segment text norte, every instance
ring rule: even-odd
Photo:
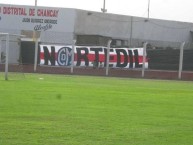
[[[110,67],[133,68],[138,68],[142,67],[143,53],[143,48],[112,48],[110,49],[109,58],[109,63]],[[40,65],[48,65],[57,66],[55,65],[64,66],[69,66],[71,65],[72,55],[72,47],[70,46],[62,46],[44,45],[40,45]],[[104,67],[106,66],[107,54],[107,48],[103,47],[87,47],[77,46],[75,47],[74,56],[74,65],[77,66],[92,66],[94,61],[98,67],[101,63],[102,63]],[[145,63],[148,63],[146,58]]]

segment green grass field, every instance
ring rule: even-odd
[[[173,81],[148,80],[120,78],[100,77],[73,76],[57,75],[30,74],[25,74],[25,79],[8,81],[0,80],[0,145],[193,145],[193,82]]]

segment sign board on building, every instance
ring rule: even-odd
[[[47,7],[42,7],[15,5],[2,5],[1,3],[0,8],[0,29],[19,30],[47,31],[64,32],[72,32],[74,31],[75,11],[76,10],[70,9],[53,8]]]

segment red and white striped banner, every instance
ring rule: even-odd
[[[143,48],[110,48],[109,59],[109,66],[115,68],[138,68],[142,67],[143,59]],[[50,45],[40,45],[40,65],[44,65],[63,66],[71,66],[72,54],[72,46],[68,46]],[[93,46],[75,46],[74,55],[74,66],[93,66],[94,62],[97,66],[103,67],[107,66],[106,65],[107,53],[107,48],[105,47]],[[148,60],[146,57],[145,65],[145,68],[148,68]]]

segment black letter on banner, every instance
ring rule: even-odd
[[[90,48],[90,51],[94,51],[95,52],[95,56],[96,66],[98,66],[99,60],[99,52],[101,51],[102,53],[102,48]]]
[[[80,66],[82,58],[85,62],[85,65],[88,66],[89,65],[89,61],[87,56],[89,52],[88,49],[89,48],[76,48],[77,52],[77,62],[76,66]],[[81,51],[85,51],[85,53],[83,54],[81,54]]]
[[[133,55],[132,50],[128,50],[129,58],[130,61],[128,62],[130,62],[129,67],[129,68],[133,68]]]
[[[139,59],[138,50],[134,50],[135,60],[135,67],[138,68],[143,66],[141,65],[139,65]]]
[[[51,46],[51,55],[47,47],[45,46],[43,47],[44,51],[44,57],[45,61],[44,65],[48,65],[48,60],[52,63],[50,64],[55,66],[55,47]]]
[[[128,63],[128,59],[127,52],[123,49],[116,49],[117,57],[117,65],[115,66],[120,67],[126,67]],[[122,53],[124,57],[124,61],[125,62],[121,63],[121,52]]]

